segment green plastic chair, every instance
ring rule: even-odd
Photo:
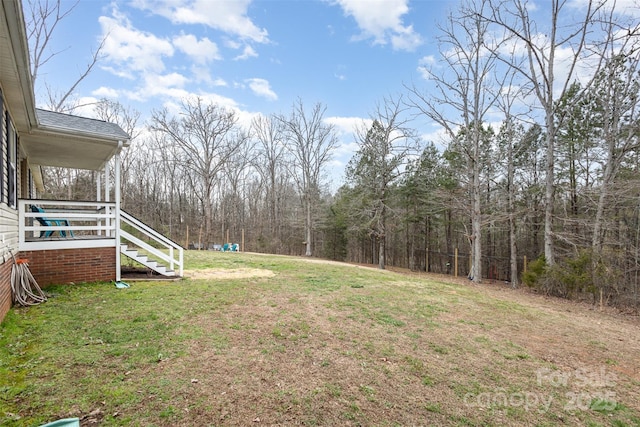
[[[80,423],[79,418],[65,418],[67,419],[62,419],[45,424],[39,427],[80,427]]]
[[[41,225],[46,227],[55,226],[70,226],[70,222],[66,219],[51,219],[41,216],[35,218]],[[52,237],[54,230],[42,230],[40,236],[41,237]],[[41,208],[35,205],[31,205],[32,212],[44,214],[46,212]],[[66,230],[58,230],[59,234],[63,237],[67,237]],[[70,229],[68,234],[72,237],[74,237],[73,233]]]

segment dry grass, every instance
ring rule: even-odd
[[[182,426],[205,425],[578,425],[640,425],[640,340],[637,319],[582,305],[508,289],[502,285],[475,285],[445,277],[393,272],[299,259],[245,254],[190,254],[191,270],[201,270],[201,278],[177,283],[138,283],[124,292],[93,285],[85,286],[84,294],[98,293],[84,300],[82,290],[68,294],[64,288],[55,289],[62,295],[39,308],[16,311],[0,329],[0,340],[26,340],[12,335],[39,321],[38,309],[50,315],[81,299],[87,310],[71,328],[84,327],[82,340],[65,345],[70,354],[45,369],[36,363],[13,392],[7,383],[0,404],[0,415],[8,425],[32,425],[34,420],[81,416],[85,424]],[[1,367],[16,367],[45,354],[34,333],[33,342],[25,346],[23,356],[3,355]],[[137,322],[144,330],[111,340],[103,338],[121,322],[128,322],[133,329]],[[81,319],[97,307],[115,312],[105,315],[101,330]],[[126,303],[126,312],[138,312],[139,323],[116,310]],[[80,354],[89,347],[97,349],[93,355]]]

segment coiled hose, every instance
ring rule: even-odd
[[[10,251],[15,265],[12,266],[11,279],[12,299],[13,303],[22,306],[30,306],[39,304],[46,301],[47,298],[30,271],[28,267],[28,260],[24,259],[16,259],[14,255]]]

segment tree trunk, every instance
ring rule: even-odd
[[[306,202],[306,216],[305,225],[306,245],[305,256],[312,257],[312,245],[311,241],[312,237],[312,205],[310,196],[308,194],[305,196]]]
[[[385,237],[384,235],[379,238],[379,265],[379,269],[385,269]]]
[[[471,206],[471,263],[468,278],[479,284],[482,280],[482,222],[481,195],[480,166],[480,148],[481,132],[479,124],[476,119],[473,124],[473,132],[471,140],[472,156],[469,160],[470,166],[470,182],[472,195]],[[479,102],[477,98],[479,95],[476,90],[474,95],[476,110]]]
[[[473,171],[474,177],[473,187],[472,224],[472,270],[469,275],[469,279],[479,284],[482,280],[482,247],[481,224],[481,202],[480,185],[478,161],[474,161]]]
[[[595,254],[601,254],[604,237],[602,224],[604,220],[605,203],[607,202],[610,190],[610,184],[613,179],[614,160],[614,156],[613,152],[615,143],[611,142],[611,136],[609,139],[607,159],[604,171],[595,216],[592,241],[592,247]]]
[[[544,226],[544,250],[545,260],[548,265],[555,265],[555,257],[553,237],[553,217],[554,211],[555,189],[554,183],[555,179],[554,169],[555,153],[555,127],[553,115],[553,111],[549,110],[546,117],[546,124],[547,130],[546,141],[547,145],[546,150],[546,168],[545,203]]]
[[[385,269],[386,243],[386,208],[385,201],[383,198],[381,209],[380,227],[379,234],[379,269]]]
[[[510,272],[511,288],[518,288],[519,282],[517,261],[516,224],[515,199],[516,195],[514,182],[515,180],[515,171],[513,155],[513,141],[511,138],[512,133],[509,131],[508,152],[507,178],[508,188],[508,206],[509,228],[509,241],[510,263]]]

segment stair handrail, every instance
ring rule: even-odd
[[[133,235],[124,230],[120,230],[121,238],[127,240],[135,245],[139,248],[143,249],[150,255],[154,257],[153,261],[157,263],[156,259],[159,258],[160,261],[164,261],[170,264],[170,269],[173,270],[173,264],[171,263],[171,259],[172,255],[167,255],[161,251]],[[126,244],[124,248],[127,248]],[[144,255],[148,258],[148,256]]]
[[[155,241],[165,246],[170,252],[168,256],[158,251],[150,245],[136,238],[121,228],[121,236],[166,261],[170,263],[170,269],[174,271],[174,264],[177,264],[179,268],[179,276],[183,276],[184,259],[183,254],[184,250],[182,246],[152,228],[123,210],[120,210],[120,216],[121,220]],[[178,259],[175,259],[174,250],[178,250]]]

